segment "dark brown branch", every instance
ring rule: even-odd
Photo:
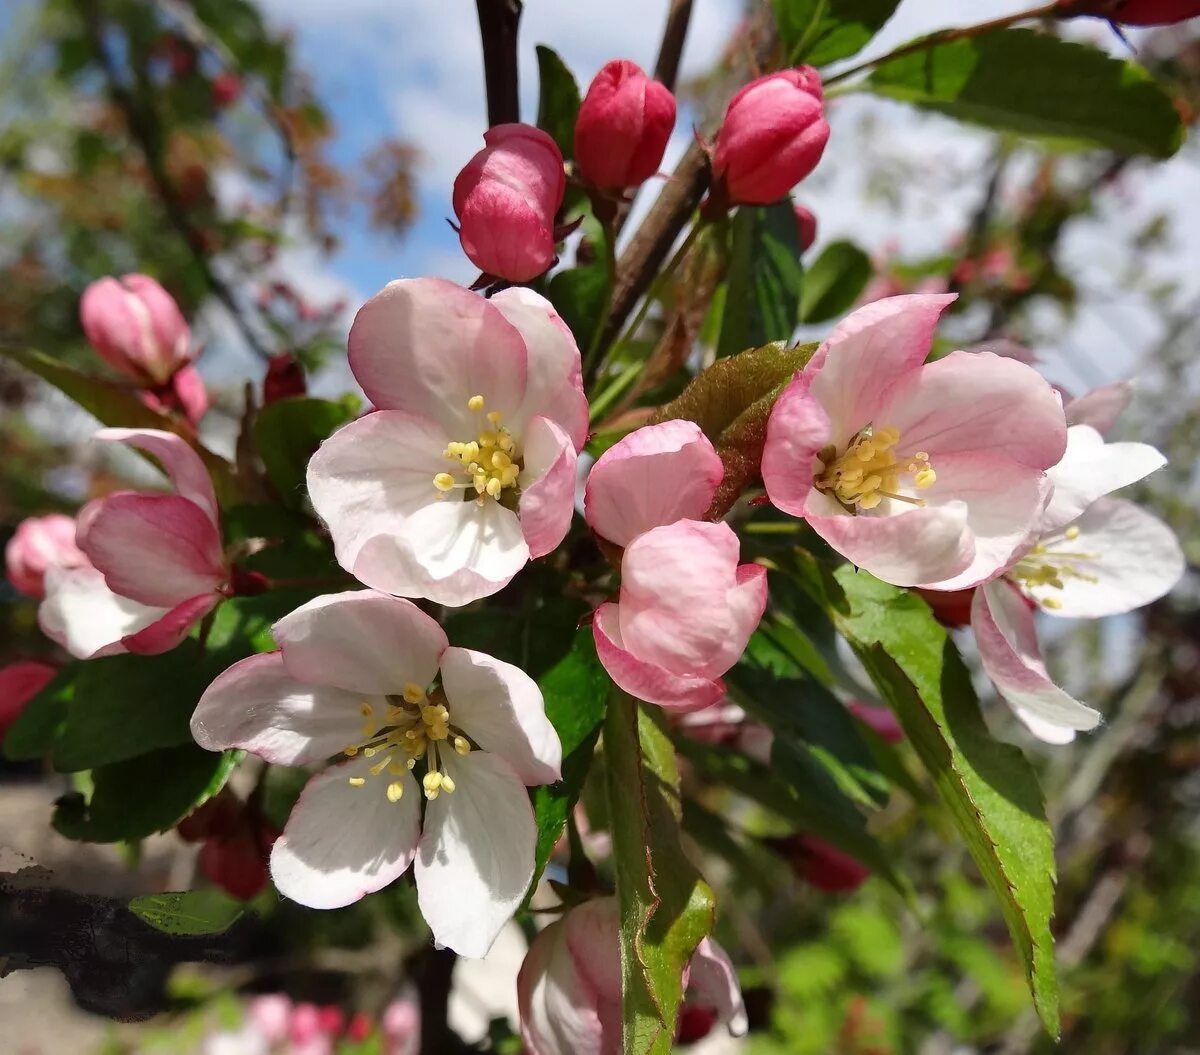
[[[106,78],[109,94],[122,113],[130,135],[144,156],[150,178],[167,218],[184,242],[212,293],[228,311],[251,350],[262,359],[268,360],[272,354],[247,321],[232,291],[213,269],[208,256],[203,235],[194,225],[167,172],[164,161],[164,138],[160,124],[150,107],[140,105],[138,100],[122,81],[104,40],[103,24],[96,0],[80,0],[80,8],[90,42]]]
[[[518,76],[518,29],[523,6],[521,0],[476,0],[483,55],[489,126],[519,121]]]
[[[693,7],[693,0],[672,0],[654,71],[654,77],[673,91],[676,84],[681,57]]]
[[[458,957],[452,950],[429,947],[419,952],[410,962],[410,974],[417,988],[420,1011],[420,1055],[450,1055],[468,1050],[462,1041],[448,1025],[448,1005],[454,968]]]

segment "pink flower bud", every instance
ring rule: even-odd
[[[778,841],[776,848],[781,850],[789,859],[796,874],[820,890],[830,893],[847,893],[855,890],[863,884],[870,875],[870,871],[852,857],[815,836],[801,835]]]
[[[468,258],[485,273],[514,283],[525,282],[541,274],[552,264],[555,254],[555,218],[566,190],[562,155],[550,135],[529,125],[514,123],[495,126],[484,133],[485,148],[476,154],[459,173],[453,188],[453,207],[460,225],[460,242]]]
[[[905,736],[903,729],[895,715],[888,707],[859,700],[850,700],[847,705],[852,714],[869,727],[886,742],[898,743],[904,740]]]
[[[293,354],[285,352],[270,357],[263,383],[262,399],[264,406],[283,398],[305,395],[307,391],[306,380],[303,367]]]
[[[225,109],[232,105],[240,98],[243,86],[240,78],[234,73],[226,71],[217,75],[213,80],[211,86],[211,94],[214,107],[219,110]]]
[[[152,389],[146,389],[139,393],[139,399],[147,406],[160,413],[180,413],[193,425],[197,425],[209,409],[209,398],[203,379],[195,366],[189,364],[180,368],[167,383]]]
[[[285,994],[266,994],[250,999],[247,1010],[249,1019],[255,1027],[258,1034],[270,1044],[279,1044],[287,1040],[292,1007],[290,999]]]
[[[639,66],[627,60],[613,60],[605,65],[595,77],[580,107],[575,132],[575,159],[580,175],[596,187],[615,190],[639,185],[658,170],[675,122],[676,108],[675,98],[666,86],[649,78]]]
[[[817,219],[811,211],[802,205],[796,205],[794,209],[797,225],[801,252],[807,251],[816,240],[817,230]]]
[[[55,668],[44,663],[33,661],[19,661],[0,668],[0,744],[10,728],[15,723],[27,703],[45,688],[55,676],[57,672]]]
[[[961,628],[970,624],[972,601],[975,590],[971,589],[945,591],[920,589],[917,591],[929,606],[935,618],[944,626],[951,629]]]
[[[74,568],[88,565],[88,560],[75,543],[76,526],[73,518],[58,513],[44,516],[28,518],[20,523],[5,549],[7,577],[16,590],[28,597],[39,598],[44,596],[44,575],[50,567]]]
[[[761,77],[742,88],[731,100],[717,138],[713,159],[714,199],[736,204],[767,204],[779,200],[814,169],[822,156],[830,131],[823,114],[822,90],[819,75],[812,67],[802,66]]]
[[[115,369],[141,384],[162,385],[191,358],[189,329],[175,301],[153,278],[139,274],[129,274],[118,279],[107,277],[90,284],[83,294],[80,307],[81,321],[87,338],[99,355]]]
[[[1060,6],[1064,8],[1063,15],[1067,17],[1083,14],[1103,17],[1122,24],[1140,26],[1169,25],[1200,16],[1200,0],[1094,0],[1090,3],[1081,3],[1077,0],[1060,0]]]

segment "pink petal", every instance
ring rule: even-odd
[[[80,547],[116,593],[152,607],[173,607],[188,599],[218,590],[227,580],[220,537],[210,517],[192,501],[173,495],[146,495],[133,492],[121,492],[91,502],[78,514],[77,539]]]
[[[483,957],[522,902],[533,875],[536,823],[524,784],[505,760],[486,751],[473,751],[468,756],[443,755],[443,765],[452,776],[457,788],[428,803],[415,869],[419,907],[437,942],[466,957]]]
[[[380,409],[405,411],[437,421],[450,439],[465,441],[474,437],[481,427],[479,415],[468,410],[467,401],[476,394],[484,396],[486,410],[511,415],[523,404],[527,381],[527,350],[520,333],[487,299],[442,279],[423,278],[393,281],[359,310],[349,336],[349,361],[354,374],[369,399]]]
[[[396,411],[377,411],[349,424],[324,441],[307,466],[307,487],[314,509],[329,528],[339,564],[351,572],[364,545],[375,536],[403,533],[406,519],[439,499],[432,477],[448,468],[443,452],[450,438],[441,426],[427,418]]]
[[[44,663],[33,661],[19,661],[0,667],[0,744],[8,730],[20,716],[26,704],[46,688],[57,674],[57,669]]]
[[[972,623],[982,665],[999,692],[1021,717],[1025,711],[1058,730],[1089,730],[1099,725],[1102,715],[1077,701],[1053,683],[1043,663],[1037,641],[1033,611],[1013,585],[1003,580],[997,580],[976,591],[972,611]]]
[[[872,422],[880,427],[895,423],[877,418],[893,387],[904,377],[919,368],[930,351],[933,335],[940,315],[956,298],[954,294],[913,294],[880,299],[854,311],[837,326],[816,353],[806,370],[817,374],[812,381],[812,396],[820,402],[830,421],[833,440],[841,446],[858,430]]]
[[[504,759],[527,786],[553,783],[561,777],[561,745],[558,734],[545,715],[543,696],[536,683],[519,668],[479,652],[451,646],[444,653],[441,663],[442,682],[453,724],[462,729],[479,747]]]
[[[777,399],[768,420],[761,470],[768,497],[776,507],[795,516],[804,516],[807,501],[813,486],[814,476],[823,471],[816,455],[833,440],[832,425],[825,409],[812,392],[812,385],[818,373],[811,368],[796,375]]]
[[[292,811],[282,836],[275,842],[271,856],[271,876],[280,894],[310,908],[326,909],[346,906],[390,884],[407,870],[413,859],[420,830],[421,794],[412,776],[370,775],[371,760],[359,756],[328,769],[310,779]],[[384,790],[392,780],[399,780],[406,790],[397,802],[390,802]],[[364,780],[364,784],[356,787],[348,783],[351,778]]]
[[[523,433],[528,422],[539,416],[547,418],[562,428],[570,438],[576,452],[582,448],[588,434],[588,405],[582,389],[580,352],[569,329],[547,300],[527,287],[513,286],[496,294],[489,300],[520,333],[527,350],[527,380],[523,404],[505,425],[518,435]]]
[[[567,940],[567,924],[575,909],[566,916],[551,923],[540,932],[531,944],[517,977],[517,996],[522,1039],[529,1055],[558,1055],[569,1052],[573,1055],[621,1055],[620,1028],[606,1034],[599,1016],[596,997],[586,979],[578,971]]]
[[[614,682],[627,693],[639,699],[678,711],[694,711],[713,705],[725,696],[725,684],[719,679],[711,679],[696,675],[681,675],[649,662],[639,659],[626,650],[621,637],[619,608],[617,604],[607,603],[597,609],[593,621],[593,633],[600,661]]]
[[[1186,562],[1174,532],[1166,523],[1129,501],[1105,497],[1093,503],[1073,525],[1079,532],[1073,539],[1060,533],[1041,538],[1047,549],[1064,556],[1054,560],[1055,565],[1068,564],[1077,574],[1063,574],[1063,589],[1046,586],[1027,587],[1027,592],[1039,603],[1051,602],[1044,610],[1050,615],[1072,618],[1097,618],[1131,611],[1155,601],[1170,591],[1184,575]],[[1036,564],[1039,558],[1032,555],[1027,559]]]
[[[689,964],[688,998],[716,1011],[719,1021],[726,1024],[732,1036],[744,1036],[748,1030],[748,1020],[741,991],[733,965],[724,949],[715,941],[706,937],[700,943]]]
[[[751,565],[738,566],[739,540],[727,524],[681,521],[643,533],[625,550],[621,566],[620,623],[623,646],[639,658],[680,674],[697,675],[710,679],[720,676],[738,660],[761,617],[766,603],[765,569]]]
[[[1134,384],[1132,380],[1121,380],[1089,391],[1080,397],[1066,401],[1064,409],[1068,426],[1088,425],[1103,434],[1110,430],[1127,407],[1133,396]]]
[[[127,652],[123,639],[146,628],[168,614],[168,609],[147,606],[116,594],[107,586],[103,574],[89,566],[75,568],[50,568],[45,577],[46,595],[38,609],[38,623],[43,633],[77,658],[86,659]]]
[[[565,538],[573,518],[577,471],[577,455],[570,438],[559,426],[548,418],[536,417],[530,422],[524,438],[524,467],[519,481],[522,491],[518,506],[521,529],[531,557],[535,559],[552,552]]]
[[[232,665],[212,682],[201,698],[191,719],[191,730],[196,743],[208,750],[243,749],[277,765],[304,765],[329,758],[361,740],[363,693],[300,682],[286,670],[280,651],[248,657]]]
[[[955,501],[943,505],[912,509],[895,515],[846,515],[830,497],[814,491],[804,509],[809,525],[836,550],[854,564],[887,582],[901,587],[950,579],[970,566],[974,558],[974,542],[967,527],[968,511],[966,503]]]
[[[635,430],[603,453],[588,474],[584,497],[585,517],[596,534],[621,547],[628,546],[640,533],[683,519],[700,520],[708,510],[725,470],[711,442],[693,421],[673,420]]]
[[[426,688],[437,675],[439,659],[449,644],[440,626],[411,602],[368,590],[358,590],[318,597],[276,622],[271,631],[282,652],[284,666],[290,676],[308,684],[332,686],[352,692],[384,695],[401,693],[407,682]]]
[[[1043,471],[1058,462],[1066,448],[1066,426],[1059,396],[1035,370],[1017,361],[987,353],[955,352],[908,375],[877,409],[876,425],[896,427],[901,433],[900,446],[904,453],[929,452],[934,470],[939,470],[938,457],[944,454],[990,451]]]
[[[222,598],[219,594],[209,592],[182,601],[147,627],[125,635],[121,640],[121,645],[130,653],[146,655],[156,655],[173,649],[187,636],[193,625],[215,608]]]
[[[105,428],[97,432],[93,438],[107,442],[121,442],[150,454],[158,460],[169,477],[179,496],[196,504],[208,515],[214,525],[219,528],[219,508],[208,472],[196,451],[183,439],[172,433],[150,429]]]
[[[494,501],[479,503],[448,500],[431,504],[411,515],[392,536],[379,534],[364,543],[350,571],[366,585],[383,592],[428,599],[447,606],[461,606],[501,590],[530,559],[518,516]]]
[[[1048,532],[1065,526],[1075,520],[1098,498],[1143,479],[1166,464],[1166,458],[1155,448],[1147,444],[1129,442],[1106,443],[1098,431],[1087,425],[1076,425],[1069,428],[1066,451],[1060,462],[1047,472],[1054,487],[1053,496],[1041,519],[1041,529]]]
[[[74,518],[59,514],[29,517],[20,522],[5,548],[5,561],[8,580],[17,591],[31,598],[44,597],[44,575],[51,566],[74,567],[87,564],[87,559],[76,544],[76,527]]]

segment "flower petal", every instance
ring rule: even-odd
[[[1041,519],[1041,529],[1046,532],[1062,528],[1076,519],[1098,498],[1138,481],[1165,465],[1167,460],[1156,448],[1146,444],[1130,442],[1106,443],[1098,431],[1087,425],[1075,425],[1068,430],[1067,448],[1060,462],[1047,471],[1054,486],[1054,493]]]
[[[833,440],[833,426],[826,410],[812,392],[813,381],[819,374],[811,368],[796,375],[779,396],[768,419],[761,470],[768,497],[776,507],[795,516],[804,516],[807,499],[812,491],[814,478],[822,470],[816,455]]]
[[[281,894],[307,907],[322,909],[344,907],[390,884],[407,870],[414,857],[419,836],[421,795],[417,784],[410,774],[372,776],[369,771],[372,762],[360,756],[330,768],[310,779],[293,809],[281,837],[274,844],[270,862],[272,879]],[[396,803],[389,800],[384,789],[392,779],[404,786],[404,793]],[[350,778],[364,780],[361,786],[350,785]]]
[[[1077,701],[1053,682],[1043,663],[1037,641],[1033,611],[1013,585],[1004,580],[996,580],[975,591],[972,610],[972,623],[982,665],[1001,695],[1028,725],[1028,715],[1041,721],[1030,727],[1033,733],[1044,740],[1047,726],[1059,731],[1060,739],[1049,742],[1061,742],[1066,730],[1089,730],[1099,725],[1102,717],[1099,713]]]
[[[361,694],[297,681],[286,669],[280,651],[248,657],[232,665],[209,685],[199,702],[190,722],[193,739],[207,750],[242,749],[278,765],[301,765],[324,760],[361,741]]]
[[[531,558],[536,559],[553,551],[567,535],[574,512],[577,456],[570,438],[557,424],[545,417],[535,417],[530,423],[524,438],[524,468],[519,479],[522,491],[518,506],[521,527]]]
[[[86,659],[126,652],[122,639],[148,627],[168,613],[167,608],[147,606],[116,594],[108,587],[101,572],[88,566],[76,568],[49,568],[45,577],[46,595],[38,610],[39,626],[44,633],[78,659]]]
[[[992,452],[1037,469],[1047,469],[1060,460],[1066,448],[1066,426],[1059,395],[1034,369],[1015,360],[990,353],[955,352],[911,374],[891,392],[879,409],[876,424],[895,427],[901,434],[900,446],[910,454],[922,449],[930,454],[934,470],[940,470],[939,456],[967,452]]]
[[[192,597],[216,591],[229,577],[224,564],[220,535],[209,516],[192,501],[173,495],[148,495],[124,491],[88,503],[77,518],[77,543],[115,593],[146,605],[171,608]]]
[[[144,655],[157,655],[177,647],[190,631],[193,625],[215,608],[222,599],[221,595],[211,591],[182,601],[148,626],[124,635],[121,640],[122,647],[130,653]]]
[[[596,610],[593,621],[593,633],[600,661],[609,675],[620,688],[639,699],[681,712],[694,711],[713,705],[724,697],[725,685],[721,679],[710,679],[702,676],[676,674],[665,668],[637,658],[624,647],[620,629],[619,604],[607,603]]]
[[[531,944],[517,978],[518,1009],[522,1039],[529,1055],[558,1055],[569,1052],[573,1055],[620,1055],[620,1028],[611,1036],[606,1035],[598,1013],[596,997],[586,980],[576,968],[567,939],[568,916],[551,923],[540,932]]]
[[[634,430],[602,454],[591,469],[585,487],[584,506],[587,523],[599,536],[621,547],[627,547],[640,533],[684,519],[699,520],[706,514],[724,474],[724,467],[711,442],[693,421],[672,420]]]
[[[1028,592],[1039,603],[1051,602],[1044,610],[1052,616],[1095,618],[1127,612],[1151,603],[1169,592],[1183,576],[1187,564],[1175,535],[1168,525],[1133,503],[1121,499],[1103,498],[1092,504],[1072,526],[1079,531],[1072,539],[1060,534],[1044,539],[1044,544],[1056,554],[1063,554],[1054,561],[1057,566],[1067,563],[1079,574],[1063,574],[1063,589],[1045,586],[1028,587]]]
[[[1122,380],[1090,390],[1081,396],[1066,402],[1064,409],[1068,426],[1087,425],[1103,434],[1110,430],[1127,407],[1133,396],[1134,384],[1133,380]]]
[[[545,715],[543,696],[536,683],[519,668],[482,653],[459,647],[450,647],[444,653],[441,663],[442,680],[453,722],[484,750],[504,758],[524,783],[531,786],[555,782],[561,777],[561,745],[558,734]]]
[[[314,509],[330,529],[338,562],[351,572],[365,542],[378,535],[393,535],[402,531],[406,518],[438,499],[432,477],[448,468],[443,452],[450,437],[440,425],[422,416],[394,411],[377,411],[347,425],[326,440],[307,465],[307,487]]]
[[[430,277],[394,281],[365,303],[356,315],[348,340],[350,368],[369,399],[380,409],[404,411],[436,420],[451,439],[467,441],[481,428],[477,415],[466,407],[471,396],[483,395],[487,410],[512,415],[522,404],[526,390],[527,350],[520,333],[486,298],[447,281]]]
[[[811,382],[812,396],[820,402],[830,421],[833,441],[841,445],[866,424],[891,425],[876,418],[893,387],[908,374],[917,370],[927,357],[940,314],[957,298],[955,294],[912,294],[879,299],[852,312],[833,331],[817,351],[805,371],[815,374]]]
[[[967,526],[968,514],[966,503],[960,501],[914,509],[893,515],[848,515],[827,495],[813,491],[805,505],[805,516],[810,526],[836,550],[854,564],[893,585],[908,586],[950,579],[970,566],[974,558],[974,545]]]
[[[374,536],[363,545],[350,571],[366,585],[384,592],[428,599],[447,606],[461,606],[501,590],[528,561],[529,553],[517,515],[492,500],[482,504],[449,500],[428,505],[406,520],[402,533]]]
[[[93,438],[106,442],[121,442],[152,455],[161,463],[179,496],[198,505],[219,529],[219,508],[208,472],[196,451],[184,440],[173,433],[150,429],[107,428],[98,431]]]
[[[748,1019],[741,991],[733,965],[724,949],[716,941],[706,937],[700,943],[689,964],[688,985],[688,998],[716,1011],[719,1021],[725,1023],[732,1036],[744,1036],[748,1030]]]
[[[437,674],[439,659],[449,644],[440,626],[411,602],[369,590],[357,590],[318,597],[280,619],[272,628],[272,635],[282,651],[284,665],[289,675],[308,684],[333,686],[350,692],[382,695],[400,693],[409,681],[426,688]]]
[[[483,957],[523,900],[533,875],[536,823],[524,784],[505,760],[486,751],[474,751],[465,757],[443,754],[443,764],[456,783],[455,791],[429,802],[415,867],[420,911],[431,928],[435,941],[467,957]]]
[[[570,438],[575,452],[582,448],[588,434],[588,406],[582,387],[580,352],[569,329],[548,300],[527,287],[513,286],[494,295],[490,301],[521,334],[527,350],[526,388],[523,403],[506,425],[520,436],[529,422],[540,415],[559,425]]]

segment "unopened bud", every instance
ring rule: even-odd
[[[627,60],[612,60],[599,71],[588,90],[579,110],[574,141],[576,166],[582,178],[596,187],[613,190],[637,186],[657,172],[675,123],[677,103],[666,85],[649,78],[639,66]]]

